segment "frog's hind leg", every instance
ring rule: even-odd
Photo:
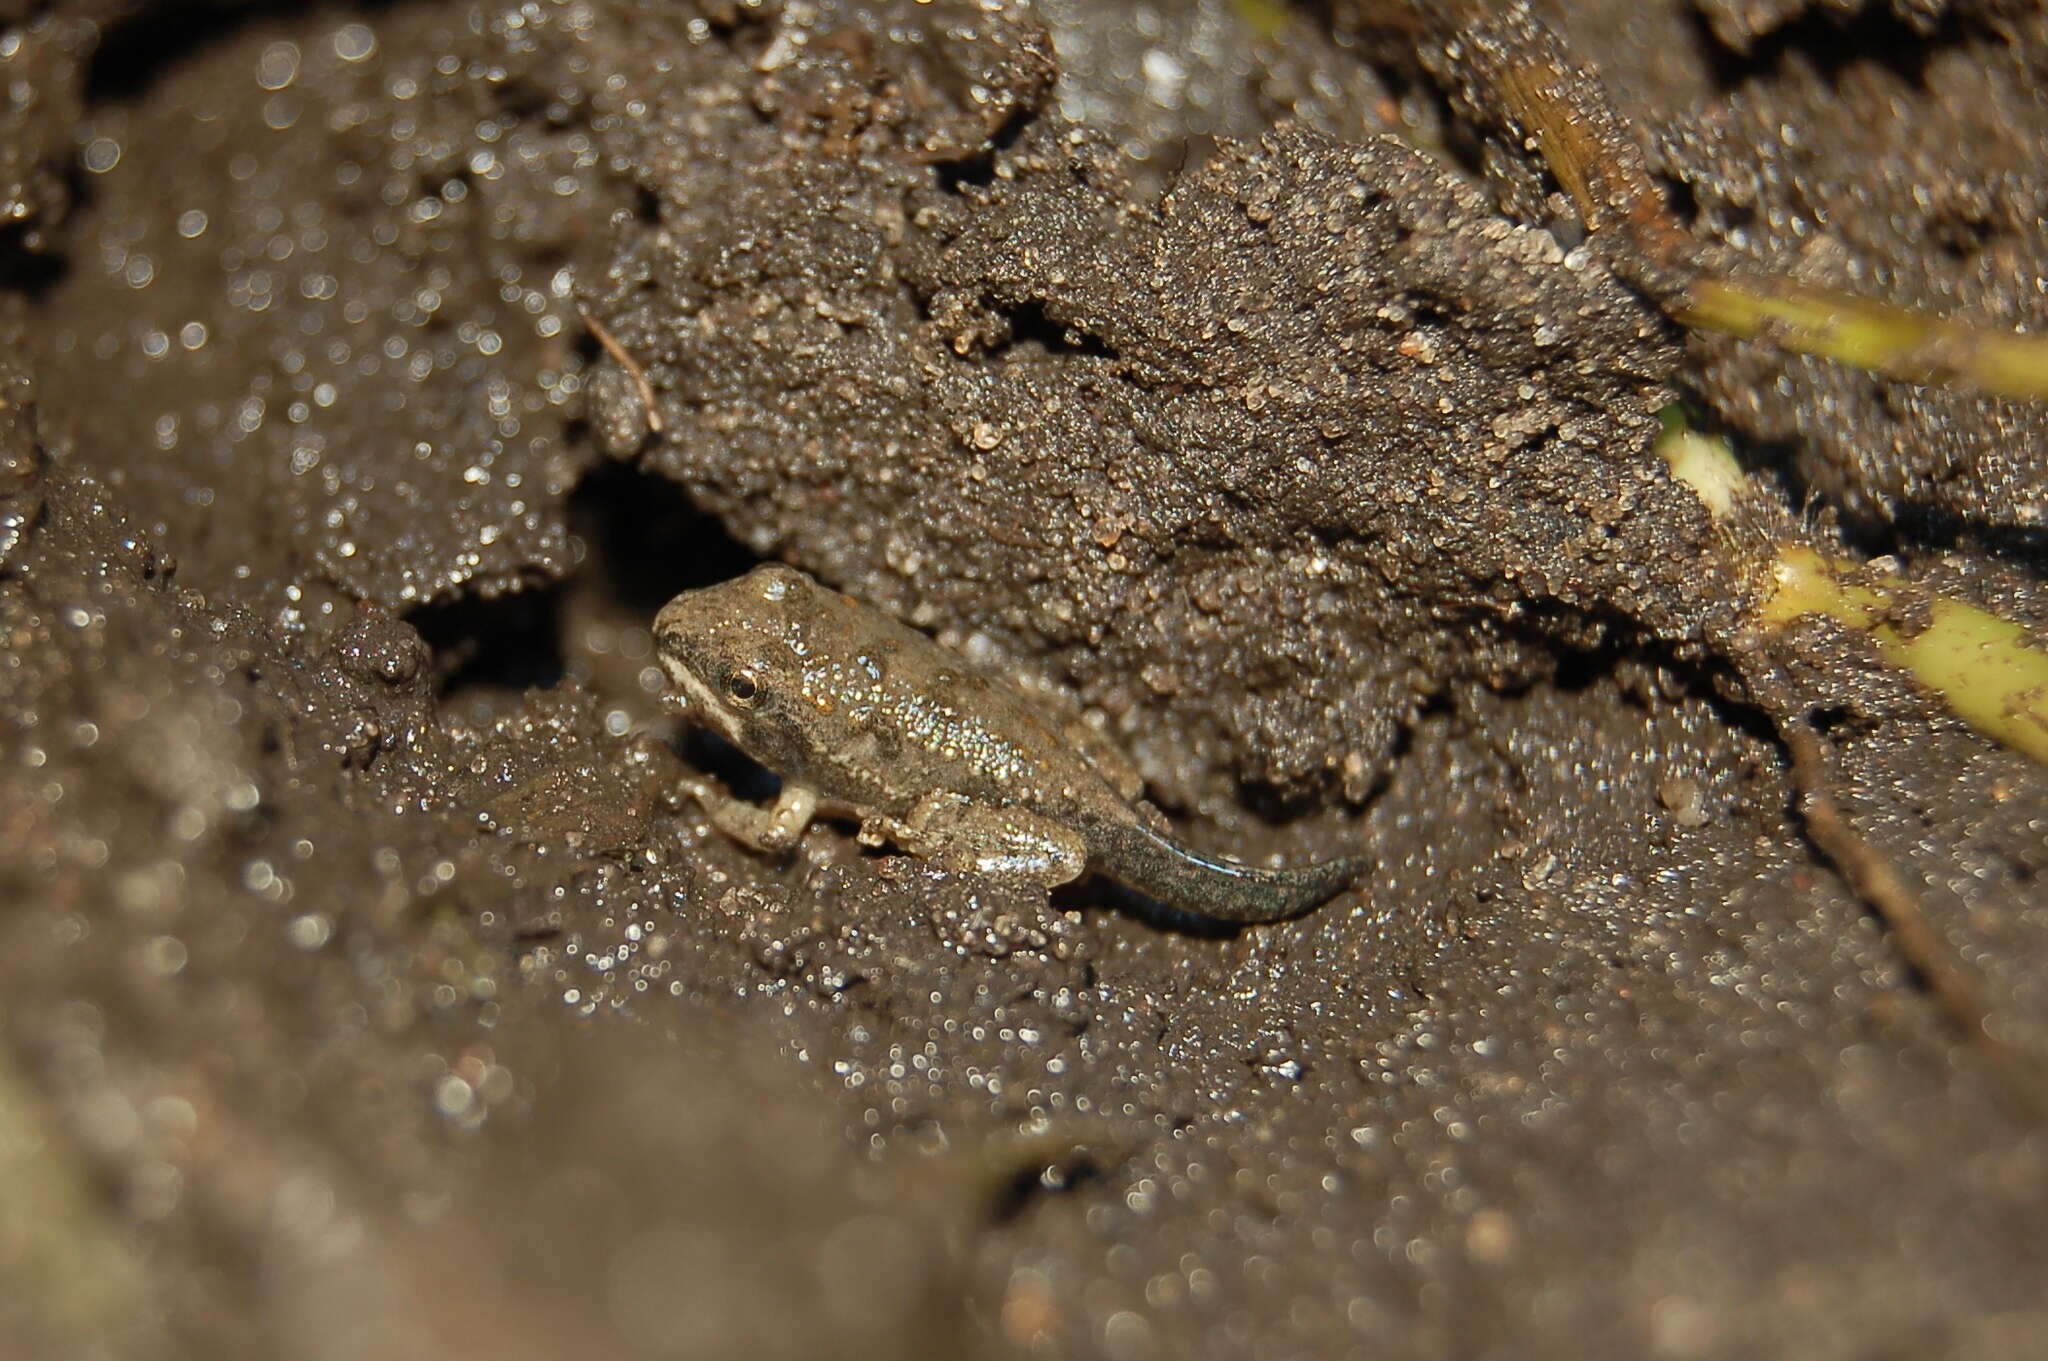
[[[681,782],[683,791],[698,801],[715,828],[745,845],[767,853],[782,853],[794,847],[818,809],[818,794],[806,787],[786,781],[773,805],[759,806],[720,790],[700,778],[690,777]]]
[[[911,852],[952,870],[1026,882],[1049,888],[1079,878],[1087,869],[1087,845],[1081,833],[1067,824],[1019,807],[986,807],[952,794],[928,796],[903,819],[863,829],[863,840],[875,839],[877,832]]]

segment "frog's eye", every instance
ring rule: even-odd
[[[752,708],[761,698],[761,686],[751,673],[742,670],[728,673],[723,679],[723,688],[726,698],[735,706],[741,708]]]

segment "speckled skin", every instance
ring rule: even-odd
[[[1256,923],[1290,916],[1322,903],[1358,876],[1366,862],[1351,857],[1295,869],[1260,869],[1203,857],[1147,827],[1134,803],[1142,784],[1122,756],[1080,720],[1059,721],[1017,685],[984,671],[926,636],[788,567],[768,564],[736,580],[680,594],[657,614],[654,632],[661,662],[694,716],[783,777],[782,793],[770,808],[746,804],[693,779],[688,787],[723,831],[763,850],[787,849],[821,809],[858,815],[864,844],[892,843],[955,868],[1056,886],[1096,868],[1167,904],[1225,920]]]

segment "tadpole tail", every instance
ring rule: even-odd
[[[1220,920],[1247,923],[1269,922],[1296,916],[1326,901],[1366,871],[1370,862],[1363,857],[1347,857],[1294,868],[1261,868],[1204,856],[1136,823],[1120,826],[1100,838],[1099,865],[1106,874],[1166,904]]]

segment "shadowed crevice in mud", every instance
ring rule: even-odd
[[[1713,78],[1724,92],[1774,77],[1791,61],[1810,62],[1826,79],[1835,80],[1849,67],[1865,63],[1883,64],[1907,81],[1921,82],[1930,63],[1942,52],[1981,37],[1983,33],[1952,10],[1928,24],[1914,24],[1887,6],[1867,5],[1850,13],[1824,6],[1813,7],[1753,40],[1746,53],[1723,42],[1710,16],[1698,8],[1686,11]]]
[[[10,226],[0,231],[0,290],[34,301],[61,283],[72,267],[68,257],[30,248],[28,240],[41,234],[44,228],[35,223]],[[73,202],[78,200],[74,185]]]
[[[1243,779],[1237,785],[1238,801],[1264,823],[1279,826],[1313,815],[1325,806],[1330,797],[1326,791],[1313,787],[1285,786],[1257,779]]]
[[[1559,630],[1519,621],[1503,630],[1530,649],[1547,648],[1553,659],[1550,671],[1498,679],[1485,687],[1495,696],[1512,701],[1581,701],[1611,687],[1614,703],[1639,714],[1651,715],[1674,703],[1703,704],[1729,736],[1779,747],[1781,736],[1772,716],[1756,704],[1734,697],[1743,691],[1739,676],[1724,659],[1683,655],[1679,649],[1647,636],[1625,619],[1609,616],[1577,646],[1559,642]],[[1396,765],[1409,754],[1414,730],[1431,715],[1448,715],[1454,723],[1469,721],[1475,731],[1484,732],[1487,721],[1476,715],[1466,715],[1454,689],[1433,697],[1394,748],[1391,760]]]
[[[467,596],[421,608],[404,617],[418,630],[433,656],[436,692],[444,702],[472,691],[514,691],[551,688],[561,682],[567,669],[561,643],[562,587],[552,586],[486,598]]]
[[[1019,347],[1035,347],[1047,354],[1068,355],[1114,360],[1121,358],[1115,349],[1100,338],[1072,324],[1060,322],[1052,316],[1043,302],[1031,301],[998,309],[1007,321],[1010,333],[1007,341],[991,348],[991,356],[1000,355]]]
[[[586,547],[587,557],[578,575],[625,612],[649,619],[676,593],[742,575],[764,559],[732,536],[718,518],[698,508],[676,482],[623,463],[609,462],[596,467],[579,485],[570,500],[570,526]]]
[[[995,181],[997,161],[1001,154],[1016,144],[1038,116],[1038,110],[1027,106],[1014,108],[983,145],[967,156],[935,161],[933,167],[938,186],[947,193],[959,194],[968,186],[987,187]]]
[[[1055,1158],[1043,1158],[1019,1163],[992,1188],[987,1218],[993,1225],[1007,1225],[1022,1219],[1049,1198],[1064,1196],[1107,1184],[1108,1176],[1097,1154],[1087,1149],[1072,1149]]]
[[[109,27],[90,64],[85,83],[86,103],[127,102],[144,97],[161,74],[211,48],[230,45],[246,29],[276,21],[303,18],[311,7],[296,0],[213,0],[209,3],[163,6],[134,6],[131,13]],[[395,7],[397,0],[360,0],[345,6],[322,7],[336,27],[354,16],[371,17]]]
[[[771,801],[780,791],[783,782],[780,775],[766,768],[721,736],[701,726],[693,725],[684,732],[679,742],[680,752],[694,769],[711,775],[737,797],[757,802]]]
[[[2015,569],[2039,578],[2048,576],[2048,528],[1996,523],[1913,501],[1899,506],[1900,518],[1897,532],[1891,538],[1885,551],[1892,552],[1915,545],[1947,552],[1975,551],[2002,559]]]
[[[658,609],[677,593],[740,575],[761,561],[711,516],[696,508],[677,484],[617,462],[603,462],[582,480],[569,498],[569,525],[583,547],[582,560],[572,577],[557,584],[490,597],[467,595],[407,615],[434,653],[438,692],[444,701],[471,691],[511,691],[552,688],[582,671],[576,629],[599,618],[627,628],[644,628]]]

